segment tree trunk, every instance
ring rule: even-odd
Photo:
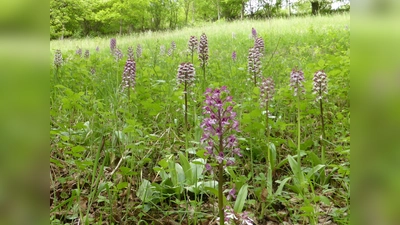
[[[121,37],[122,33],[122,20],[120,20],[120,29],[119,34]]]
[[[312,11],[312,15],[317,15],[319,12],[319,3],[318,1],[315,1],[311,2]]]
[[[243,20],[244,16],[245,2],[246,1],[242,0],[242,4],[241,7],[242,5],[241,10],[241,20]]]
[[[217,6],[218,16],[218,20],[220,20],[220,2],[221,1],[217,0]]]

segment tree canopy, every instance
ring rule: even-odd
[[[123,34],[148,30],[155,30],[174,29],[204,21],[229,20],[243,19],[247,17],[258,18],[284,17],[289,16],[309,14],[333,13],[339,11],[346,11],[350,10],[350,0],[206,0],[208,1],[200,0],[50,0],[50,39],[70,37],[94,36],[112,34]],[[335,4],[341,6],[335,8]]]

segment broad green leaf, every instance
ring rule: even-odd
[[[239,192],[236,199],[234,206],[234,211],[237,213],[241,213],[243,209],[244,205],[245,202],[247,197],[248,191],[248,184],[244,184],[239,191]]]
[[[148,202],[151,201],[152,196],[153,192],[151,188],[151,184],[148,180],[144,179],[143,180],[141,185],[140,185],[138,190],[136,194],[139,199],[144,202]]]
[[[179,155],[180,162],[182,166],[183,171],[187,181],[185,182],[188,184],[193,184],[192,176],[192,172],[191,167],[189,163],[187,158],[180,152]]]

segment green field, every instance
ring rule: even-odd
[[[217,171],[206,172],[205,163],[214,162],[200,142],[204,131],[200,125],[206,116],[203,112],[206,88],[216,89],[226,85],[235,104],[233,110],[239,123],[240,132],[235,133],[243,157],[235,157],[235,165],[225,167],[223,175],[224,205],[233,207],[238,217],[246,211],[256,224],[349,224],[350,205],[350,14],[332,16],[208,23],[198,27],[166,32],[148,32],[137,35],[50,41],[50,48],[50,224],[125,224],[213,224],[218,216],[218,188],[215,184],[219,179]],[[267,122],[265,108],[260,106],[260,87],[252,82],[253,77],[248,73],[248,51],[254,44],[251,34],[252,27],[256,28],[258,36],[264,38],[265,48],[261,61],[262,77],[272,77],[275,84],[274,98],[268,102],[269,117]],[[183,62],[192,62],[191,55],[187,52],[189,39],[192,34],[199,39],[202,32],[208,36],[209,59],[204,71],[195,52],[193,60],[196,81],[187,98],[187,125],[185,121],[185,97],[182,86],[177,85],[178,66]],[[142,48],[142,56],[134,58],[136,65],[136,83],[133,90],[120,88],[129,47],[132,46],[135,54],[138,43]],[[320,103],[312,92],[314,72],[324,69],[328,78],[328,92]],[[295,97],[289,85],[291,71],[295,68],[304,71],[305,94]],[[123,53],[123,58],[119,60],[110,52],[110,38],[116,38],[116,45]],[[53,64],[56,49],[62,50],[63,63],[58,67]],[[176,48],[171,56],[166,55],[172,41],[176,42]],[[237,200],[225,198],[234,186]],[[321,105],[323,106],[324,132],[322,136]],[[237,52],[237,61],[232,60],[232,51]],[[84,58],[85,50],[89,50],[91,56]],[[75,53],[78,48],[82,48],[82,56]],[[165,53],[160,52],[160,46],[165,46]]]

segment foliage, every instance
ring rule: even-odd
[[[341,15],[259,21],[251,20],[208,24],[199,28],[187,28],[174,32],[155,32],[129,36],[116,36],[116,47],[124,53],[121,60],[116,60],[110,49],[110,38],[87,38],[75,40],[58,40],[50,42],[50,178],[50,224],[211,224],[218,218],[218,197],[222,196],[226,217],[232,218],[232,223],[239,223],[239,219],[256,224],[282,224],[286,222],[302,224],[332,223],[337,224],[349,224],[350,208],[350,88],[349,77],[350,69],[349,14]],[[220,173],[211,173],[207,164],[218,166],[219,154],[208,152],[207,145],[202,144],[203,131],[200,125],[210,117],[204,115],[205,87],[214,90],[225,85],[236,104],[229,109],[236,113],[240,133],[235,132],[237,145],[242,156],[234,158],[226,155],[232,152],[225,149],[225,160]],[[203,76],[196,76],[185,106],[184,90],[177,87],[177,69],[180,64],[192,60],[187,51],[189,36],[199,36],[203,33],[207,34],[208,58],[205,82]],[[253,26],[264,41],[264,55],[261,59],[261,78],[270,77],[274,84],[273,98],[266,101],[265,88],[246,84],[249,76],[247,71],[248,51],[255,44],[250,30]],[[142,52],[141,57],[131,56],[135,62],[135,87],[127,90],[122,87],[128,47],[140,45]],[[324,126],[321,121],[320,104],[315,100],[313,76],[318,70],[327,74],[328,93],[323,96]],[[296,67],[304,72],[304,93],[300,102],[290,88],[290,72]],[[177,46],[170,55],[160,53],[160,46],[170,46],[173,41]],[[91,51],[87,59],[76,53],[78,49]],[[201,72],[200,59],[194,57],[193,67]],[[185,109],[190,130],[185,129]],[[264,103],[259,103],[262,92]],[[321,139],[322,125],[325,133]],[[300,116],[301,126],[296,125]],[[218,194],[220,186],[224,194]],[[233,51],[237,56],[232,60]]]
[[[294,3],[292,12],[288,15],[281,0],[273,2],[269,1],[257,1],[259,6],[250,13],[248,9],[255,1],[243,0],[212,0],[208,1],[198,0],[106,0],[50,0],[50,39],[62,39],[66,37],[71,37],[75,38],[87,36],[114,35],[117,33],[121,35],[147,31],[148,30],[161,30],[182,28],[183,26],[200,24],[206,21],[227,20],[231,21],[248,17],[252,18],[279,17],[300,14],[311,14],[311,9],[310,0],[302,0]],[[344,0],[319,0],[320,13],[332,13],[331,3],[340,2]],[[351,5],[348,1],[343,7]]]

